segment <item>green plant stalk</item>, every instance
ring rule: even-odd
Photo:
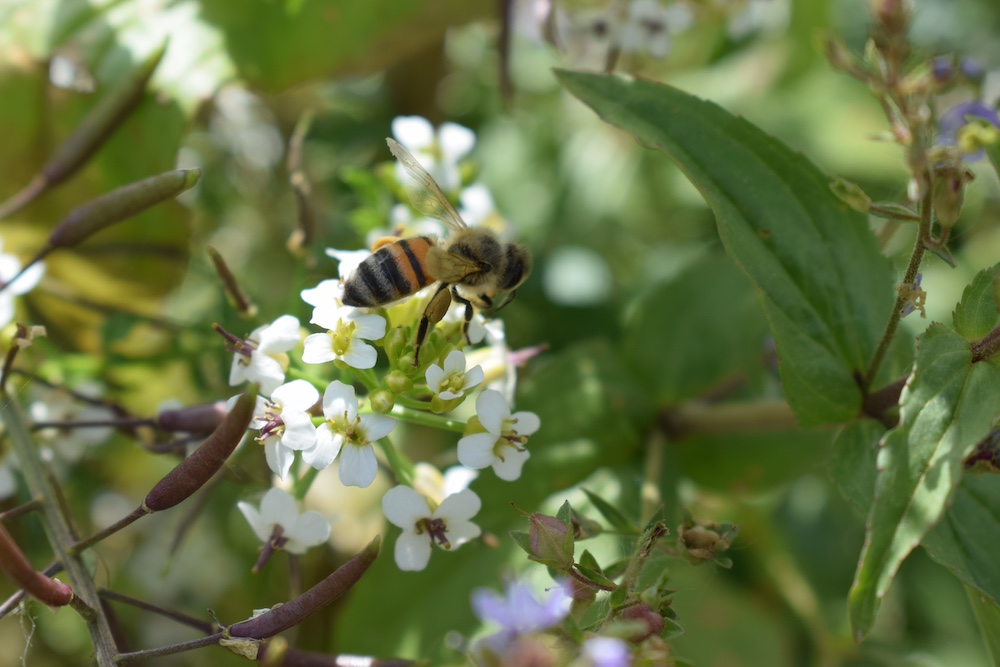
[[[379,442],[398,483],[412,486],[415,475],[413,463],[407,457],[403,456],[391,441],[387,438],[382,438]]]
[[[43,508],[40,518],[56,560],[62,563],[76,596],[94,612],[85,621],[94,646],[96,663],[101,667],[114,667],[117,650],[107,618],[100,612],[101,604],[95,585],[81,559],[68,552],[76,541],[67,516],[62,512],[59,493],[48,474],[31,437],[27,422],[19,404],[7,391],[1,391],[0,396],[0,416],[6,426],[12,446],[33,497],[41,501]]]
[[[421,410],[416,410],[397,404],[393,408],[390,414],[394,417],[406,422],[455,432],[464,434],[466,427],[465,422],[453,419]]]
[[[919,227],[911,256],[904,274],[902,285],[912,285],[916,278],[925,250],[925,242],[930,236],[933,212],[932,201],[933,186],[929,184],[921,202]],[[898,294],[894,304],[893,309],[882,336],[862,381],[862,391],[866,394],[871,387],[894,337],[902,316],[901,311],[905,304],[903,294]],[[927,179],[930,183],[929,174]]]

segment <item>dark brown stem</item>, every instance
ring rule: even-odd
[[[198,619],[178,611],[164,608],[108,589],[99,589],[98,593],[102,599],[123,603],[139,609],[151,612],[175,621],[180,624],[188,626],[207,634],[211,634],[216,628],[215,624]]]
[[[986,360],[990,358],[1000,350],[1000,325],[992,330],[982,339],[971,346],[972,356],[972,363]]]
[[[39,499],[34,499],[6,511],[0,514],[0,523],[4,523],[9,522],[26,514],[33,512],[42,508],[43,504]]]
[[[74,555],[78,554],[93,545],[103,540],[151,512],[141,507],[137,507],[133,512],[114,524],[91,536],[75,543],[70,547],[69,552]]]
[[[888,412],[898,405],[901,393],[907,381],[907,377],[903,377],[887,385],[876,391],[866,395],[862,404],[862,414],[879,421],[888,428],[893,428],[898,422],[898,415],[893,415]]]

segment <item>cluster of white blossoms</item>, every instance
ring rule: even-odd
[[[481,499],[467,487],[478,470],[492,468],[499,479],[516,481],[528,456],[527,440],[541,425],[536,414],[510,411],[514,377],[500,321],[488,322],[477,312],[468,326],[468,342],[475,345],[485,341],[486,347],[470,351],[482,363],[470,364],[461,335],[464,309],[454,307],[438,326],[451,332],[443,345],[424,347],[435,357],[421,375],[387,352],[390,337],[402,331],[412,343],[426,290],[375,312],[342,304],[344,283],[371,252],[328,249],[327,254],[339,261],[339,276],[300,292],[302,300],[313,308],[310,322],[324,331],[303,337],[298,319],[286,314],[252,332],[246,339],[229,338],[235,352],[229,384],[255,383],[261,392],[252,424],[270,469],[281,480],[291,477],[294,485],[305,479],[295,461],[320,471],[337,461],[340,481],[346,486],[368,487],[376,478],[382,459],[402,483],[386,492],[381,505],[387,519],[403,531],[394,548],[397,564],[403,570],[423,570],[435,545],[451,550],[480,535],[480,529],[471,521],[481,507]],[[462,217],[473,225],[492,214],[492,199],[484,186],[474,185],[462,190],[458,161],[472,149],[476,136],[467,128],[447,123],[437,131],[424,118],[406,117],[393,121],[393,133],[445,190],[461,202]],[[455,410],[478,391],[475,414],[468,419],[464,435],[457,442],[457,457],[462,466],[445,477],[425,462],[397,471],[394,456],[378,457],[399,420],[456,422],[438,415]],[[244,503],[240,507],[259,536],[285,535],[285,541],[261,537],[277,548],[320,543],[327,538],[314,517],[300,525],[292,495],[276,500],[278,491],[272,488],[260,511]],[[315,386],[325,367],[365,385],[367,396],[359,397],[354,386],[333,378],[324,388]],[[441,223],[408,217],[402,224],[408,232],[441,235]],[[286,373],[296,373],[289,354],[301,348],[301,363],[317,367],[286,383]],[[379,366],[380,348],[389,356],[389,369],[382,373]],[[396,223],[404,218],[394,213]]]

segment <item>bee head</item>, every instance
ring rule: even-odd
[[[497,312],[507,305],[514,297],[517,289],[530,274],[532,262],[530,253],[522,246],[515,244],[509,244],[506,250],[506,266],[496,285],[497,289],[493,291],[480,293],[476,295],[477,306],[481,309],[493,312]],[[496,298],[499,293],[503,297],[497,305]]]

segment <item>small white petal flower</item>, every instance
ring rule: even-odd
[[[657,0],[634,0],[629,6],[628,17],[623,26],[620,43],[623,52],[630,53],[645,51],[654,59],[664,59],[670,52],[672,35],[686,30],[693,22],[693,14],[690,8],[681,3],[674,3],[665,6]]]
[[[373,368],[377,360],[377,350],[363,341],[368,340],[378,340],[385,335],[386,323],[383,317],[373,314],[366,314],[359,310],[351,307],[338,307],[335,303],[315,307],[311,322],[327,329],[327,333],[313,334],[307,337],[304,344],[303,361],[310,364],[316,364],[339,360],[354,368],[363,369]]]
[[[480,313],[474,311],[470,322],[467,329],[468,341],[471,345],[477,345],[483,341],[487,332],[487,322],[484,316]],[[454,300],[442,321],[446,323],[460,323],[464,322],[466,306]]]
[[[428,387],[432,393],[447,401],[459,398],[465,395],[466,391],[480,384],[485,377],[482,368],[478,365],[466,372],[466,362],[465,355],[459,350],[453,350],[445,359],[443,368],[435,364],[430,365],[425,373]]]
[[[15,280],[14,279],[22,269],[22,262],[14,255],[0,253],[0,284],[5,284],[12,281],[0,294],[0,327],[4,327],[14,319],[15,312],[14,297],[25,294],[35,287],[40,280],[44,273],[44,265],[39,262],[29,268]],[[0,250],[2,250],[2,241],[0,241]]]
[[[343,293],[343,283],[339,280],[333,279],[329,279],[320,282],[316,287],[304,289],[300,292],[300,296],[304,302],[314,307],[318,307],[328,304],[334,303],[340,306]]]
[[[300,342],[299,319],[289,315],[283,315],[270,324],[255,329],[246,339],[247,346],[235,354],[230,374],[229,385],[236,386],[246,381],[258,384],[262,394],[269,395],[284,382],[284,372],[287,367],[288,359],[286,353]]]
[[[316,440],[316,430],[307,411],[319,400],[319,391],[306,380],[295,380],[277,388],[271,395],[270,401],[258,401],[258,406],[250,427],[262,431],[256,440],[264,445],[266,460],[273,473],[283,480],[287,476],[294,458],[294,452],[312,448]]]
[[[425,462],[418,462],[414,466],[413,488],[421,495],[428,499],[434,504],[439,504],[447,497],[465,490],[479,474],[475,471],[463,466],[454,466],[445,471],[443,475],[439,469],[433,465]]]
[[[491,466],[498,477],[507,481],[513,481],[520,477],[522,467],[530,455],[524,447],[528,439],[540,426],[540,420],[534,413],[523,411],[512,414],[503,396],[496,390],[484,390],[478,398],[476,405],[478,420],[487,432],[473,434],[460,439],[458,445],[458,457],[461,464],[474,469],[480,469]]]
[[[405,147],[432,177],[445,193],[453,193],[462,185],[458,165],[459,160],[471,151],[475,143],[475,134],[469,129],[454,123],[443,123],[436,134],[430,122],[419,116],[396,117],[392,123],[392,132],[397,141]],[[402,183],[406,182],[407,177],[401,166],[397,164],[397,178]]]
[[[396,420],[380,415],[368,414],[358,415],[359,404],[353,387],[335,380],[327,387],[323,397],[323,410],[326,422],[318,427],[316,441],[312,447],[303,451],[303,460],[316,469],[326,469],[340,455],[339,475],[342,483],[347,486],[367,487],[374,481],[377,471],[377,462],[372,443],[388,435],[395,426]]]
[[[67,422],[66,426],[51,426],[37,430],[38,437],[52,448],[59,459],[72,463],[79,461],[84,455],[88,447],[101,444],[109,440],[115,430],[111,425],[99,426],[73,427],[71,422],[95,422],[110,421],[116,417],[110,409],[76,398],[67,392],[53,388],[37,389],[36,399],[28,408],[33,421],[37,423],[48,422],[54,423]],[[93,384],[86,384],[75,388],[76,393],[86,397],[96,399],[101,393],[101,388]]]
[[[385,494],[382,501],[383,511],[387,519],[403,531],[395,544],[395,559],[399,568],[408,571],[417,571],[425,569],[430,557],[432,543],[446,550],[458,547],[481,534],[481,529],[469,520],[477,514],[481,506],[481,501],[475,493],[467,489],[449,496],[433,510],[426,498],[410,487],[396,486]]]
[[[273,487],[262,498],[259,510],[248,502],[238,502],[238,507],[261,542],[271,542],[274,546],[294,554],[304,553],[308,548],[323,543],[329,538],[330,526],[326,519],[318,512],[310,511],[299,514],[295,499],[283,489]]]

